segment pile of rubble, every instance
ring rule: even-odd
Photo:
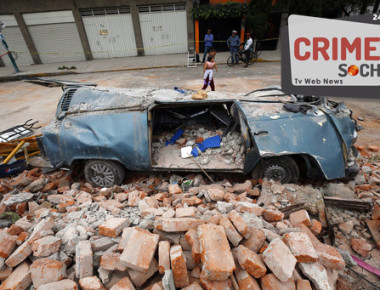
[[[201,144],[204,140],[217,135],[222,135],[223,132],[219,130],[212,130],[205,127],[193,126],[193,128],[187,128],[181,137],[177,140],[175,145],[171,145],[167,146],[166,140],[170,140],[171,135],[166,132],[163,132],[154,136],[152,156],[155,164],[161,167],[172,168],[198,168],[196,164],[190,159],[183,159],[181,156],[181,149],[185,147],[190,147],[195,148],[197,144]],[[198,156],[194,160],[206,168],[242,168],[244,163],[244,141],[241,135],[238,132],[234,131],[221,138],[220,147],[212,148],[208,148]]]
[[[168,178],[154,176],[148,177],[134,177],[126,185],[98,189],[85,182],[74,182],[64,170],[45,175],[37,168],[14,177],[0,180],[0,192],[3,198],[0,203],[1,222],[0,239],[0,289],[26,289],[31,285],[39,289],[86,289],[311,289],[348,289],[354,284],[346,265],[354,268],[350,254],[353,250],[336,237],[335,244],[339,249],[320,241],[327,224],[323,202],[323,190],[307,186],[248,180],[242,183],[231,184],[227,179],[211,184],[200,175],[187,175],[187,180],[192,180],[190,188],[183,178],[173,175]],[[358,230],[357,225],[354,221],[351,231],[339,223],[336,228],[346,230],[347,238],[354,250],[363,257],[376,251],[363,247],[359,240],[363,236],[367,244],[371,237]],[[371,179],[371,202],[375,201],[374,220],[379,220],[378,177],[378,161],[374,160],[370,165],[372,172],[368,178],[363,172],[366,183]],[[359,225],[370,213],[363,213],[364,217],[357,216]]]

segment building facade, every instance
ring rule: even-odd
[[[0,1],[0,21],[6,25],[2,32],[11,50],[18,54],[17,64],[26,64],[56,63],[60,62],[88,60],[102,58],[183,53],[193,46],[194,36],[194,27],[192,14],[193,0],[62,0],[58,1],[34,0]],[[4,57],[0,59],[0,66],[10,65],[8,58]],[[4,54],[5,50],[1,45],[0,54]]]

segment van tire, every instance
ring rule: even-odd
[[[297,164],[294,159],[289,156],[285,156],[281,157],[276,157],[264,159],[255,167],[252,173],[252,178],[256,180],[260,178],[262,179],[266,178],[269,180],[271,179],[275,181],[279,181],[282,183],[294,183],[298,181],[299,175],[299,169]]]
[[[86,179],[92,186],[104,188],[111,187],[115,185],[121,185],[124,179],[125,175],[125,170],[123,166],[119,163],[115,161],[109,160],[90,160],[85,163],[84,171]]]

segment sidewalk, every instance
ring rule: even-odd
[[[187,54],[171,54],[169,55],[162,55],[148,56],[132,57],[90,60],[92,61],[55,63],[36,65],[20,65],[19,68],[22,73],[15,74],[13,67],[0,67],[0,82],[15,81],[30,77],[58,76],[63,75],[117,71],[135,70],[170,67],[185,67],[187,64]],[[280,61],[281,57],[280,51],[263,51],[258,61],[264,62],[271,61]],[[221,52],[217,54],[216,60],[219,66],[226,64],[227,60],[231,53],[228,52]],[[59,70],[57,69],[63,65],[67,67],[75,66],[76,70]],[[200,54],[201,60],[204,54]],[[196,66],[202,66],[201,63]]]

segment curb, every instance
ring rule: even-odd
[[[142,67],[130,68],[111,69],[107,70],[99,70],[87,72],[81,72],[71,71],[59,72],[39,73],[35,73],[20,75],[13,75],[0,77],[0,83],[3,82],[7,82],[18,81],[27,79],[32,78],[39,77],[60,76],[65,75],[84,74],[101,73],[114,72],[131,71],[135,71],[151,69],[176,68],[174,67],[186,67],[186,65],[169,65],[165,66]],[[258,58],[257,62],[280,62],[280,60],[267,60]],[[221,63],[223,66],[223,64],[227,65],[225,63]]]

